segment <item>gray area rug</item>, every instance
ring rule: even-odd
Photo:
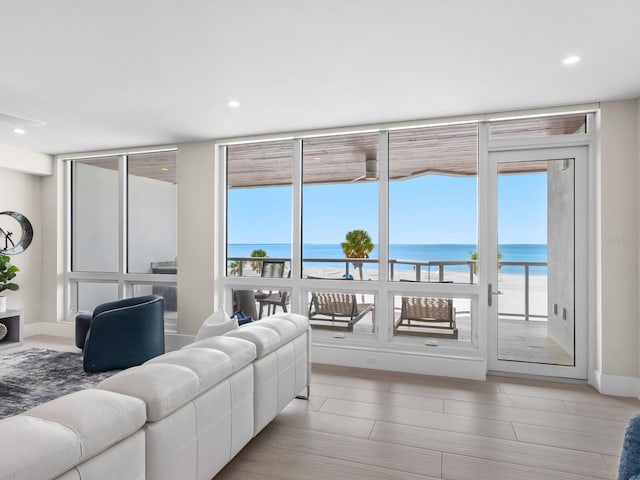
[[[83,369],[82,353],[64,352],[34,348],[24,351],[0,356],[0,418],[11,416],[22,412],[32,407],[72,392],[92,387],[101,381],[115,374],[118,370],[94,373],[86,373]]]

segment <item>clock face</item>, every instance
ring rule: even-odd
[[[9,255],[17,254],[23,252],[31,244],[33,237],[33,228],[30,222],[25,216],[20,213],[12,211],[4,211],[0,213],[0,254]]]

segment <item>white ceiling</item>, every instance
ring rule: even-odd
[[[640,0],[357,0],[0,0],[0,112],[48,123],[44,126],[25,126],[26,135],[12,133],[17,122],[0,119],[0,142],[46,153],[58,153],[176,143],[226,137],[480,113],[640,97]],[[565,67],[561,60],[572,53],[583,57],[579,64]],[[225,104],[231,97],[241,102],[240,108],[233,110]]]

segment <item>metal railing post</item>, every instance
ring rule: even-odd
[[[525,263],[524,268],[525,277],[524,280],[525,305],[525,321],[529,321],[529,264]]]

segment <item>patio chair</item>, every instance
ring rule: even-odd
[[[261,277],[266,278],[280,278],[284,277],[285,262],[283,261],[263,260],[261,268]],[[266,298],[273,294],[272,290],[264,291],[259,290],[255,292],[255,300],[258,301]]]
[[[311,298],[309,309],[308,316],[312,324],[316,326],[322,326],[328,328],[345,328],[340,325],[345,324],[347,331],[353,331],[353,326],[367,314],[374,310],[374,305],[367,303],[358,304],[355,294],[345,293],[313,292]]]
[[[398,320],[394,322],[394,334],[399,335],[414,335],[445,338],[458,339],[458,331],[455,321],[455,310],[452,299],[444,298],[430,297],[402,296],[401,311]]]
[[[287,305],[289,301],[288,292],[286,291],[280,291],[278,292],[269,294],[267,297],[257,299],[259,306],[259,314],[258,318],[262,318],[264,306],[268,307],[267,308],[267,316],[271,315],[276,313],[276,308],[278,307],[282,308],[283,312],[287,313]]]
[[[285,262],[283,261],[263,260],[261,268],[261,277],[265,277],[272,278],[272,277],[279,278],[284,277]]]
[[[289,300],[287,292],[282,291],[276,292],[270,291],[255,291],[255,299],[259,305],[259,314],[258,318],[262,318],[264,305],[267,305],[267,315],[270,315],[272,310],[274,314],[277,307],[280,306],[284,312],[288,312],[286,306]],[[277,261],[265,260],[262,265],[261,276],[264,278],[279,278],[284,277],[285,263],[284,261]],[[291,270],[289,270],[288,277],[289,279],[291,275]]]

